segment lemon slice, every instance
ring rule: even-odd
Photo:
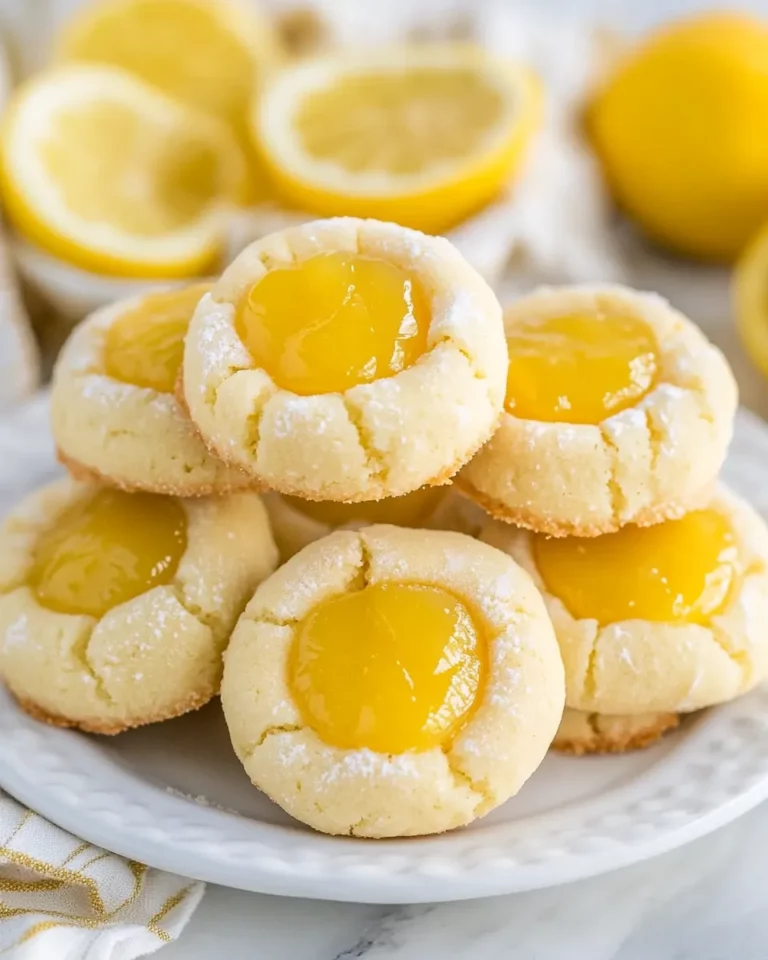
[[[190,105],[214,114],[239,130],[245,130],[248,107],[260,73],[269,68],[279,59],[279,43],[271,23],[252,4],[233,0],[103,0],[86,5],[63,31],[58,44],[58,53],[61,58],[110,64],[124,69]]]
[[[321,58],[301,63],[278,74],[252,110],[253,135],[278,189],[289,203],[324,215],[339,214],[376,217],[435,233],[448,229],[492,199],[517,172],[540,115],[539,85],[528,69],[494,60],[477,48],[447,45],[404,48],[371,54]]]
[[[229,127],[202,113],[193,111],[121,70],[84,65],[65,67],[40,75],[17,90],[6,114],[0,136],[0,181],[6,213],[23,236],[61,259],[93,272],[126,277],[181,277],[205,271],[216,261],[221,247],[226,213],[242,190],[245,175],[244,160]]]
[[[734,296],[737,324],[742,341],[752,360],[763,373],[768,376],[768,224],[748,246],[737,264],[734,276]]]

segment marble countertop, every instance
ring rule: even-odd
[[[386,907],[294,900],[254,895],[212,887],[179,941],[162,951],[163,960],[333,960],[360,958],[368,960],[443,960],[449,958],[543,960],[764,960],[768,955],[768,856],[768,805],[714,835],[652,861],[591,880],[543,891],[460,903]]]

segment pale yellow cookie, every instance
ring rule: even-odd
[[[477,505],[451,488],[452,487],[428,487],[400,497],[352,504],[310,501],[270,492],[265,494],[263,499],[269,515],[273,534],[283,563],[304,547],[338,529],[356,529],[376,523],[386,523],[404,527],[451,530],[474,536],[478,535],[485,522],[485,514]]]
[[[258,583],[276,567],[277,554],[263,505],[256,493],[242,492],[219,498],[184,500],[144,493],[130,493],[68,478],[36,491],[22,502],[7,521],[0,537],[0,675],[25,710],[50,722],[105,734],[173,717],[202,705],[218,693],[222,669],[221,654],[235,621]]]
[[[562,664],[546,610],[529,577],[506,555],[467,536],[453,532],[413,530],[381,525],[354,531],[338,531],[302,550],[259,587],[236,627],[225,657],[222,703],[234,747],[253,783],[293,816],[326,833],[366,837],[391,837],[437,833],[472,822],[516,793],[542,760],[561,720],[564,696]]]
[[[644,528],[630,526],[598,538],[550,538],[491,521],[480,537],[509,554],[529,572],[544,596],[557,635],[565,665],[568,706],[581,711],[612,714],[685,713],[728,700],[746,692],[768,676],[768,527],[747,503],[720,485],[706,506],[679,519]]]
[[[183,356],[183,339],[196,303],[209,286],[198,284],[168,291],[148,294],[115,303],[93,314],[76,328],[60,355],[55,368],[51,404],[53,434],[61,460],[80,478],[103,478],[124,489],[187,496],[207,495],[244,487],[251,481],[240,470],[224,464],[209,452],[173,391]]]
[[[389,223],[338,217],[289,228],[254,242],[238,256],[199,304],[189,329],[184,356],[183,392],[190,413],[207,443],[225,460],[242,468],[262,486],[305,499],[353,502],[403,495],[424,486],[446,483],[492,434],[502,408],[507,362],[501,310],[491,290],[448,241]]]
[[[553,535],[596,536],[630,523],[645,525],[678,516],[707,499],[725,457],[737,403],[736,383],[723,356],[689,320],[658,296],[615,286],[579,286],[540,289],[511,305],[504,314],[510,361],[505,409],[496,434],[456,479],[457,485],[496,518]]]
[[[675,713],[656,713],[632,715],[610,715],[584,712],[566,708],[552,746],[558,752],[580,756],[599,753],[620,753],[645,748],[654,744],[668,732],[679,725],[679,716]]]

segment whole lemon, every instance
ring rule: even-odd
[[[736,258],[754,231],[768,218],[768,25],[745,15],[711,14],[676,24],[653,36],[622,60],[596,93],[588,109],[587,127],[617,201],[651,238],[681,253],[713,261],[730,261]]]

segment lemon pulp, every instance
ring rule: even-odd
[[[633,405],[651,390],[655,382],[659,365],[656,341],[651,330],[642,320],[626,315],[608,313],[604,314],[574,314],[522,320],[507,338],[510,358],[505,409],[520,419],[579,424],[595,424]]]
[[[289,686],[305,721],[326,743],[344,749],[365,748],[387,754],[426,750],[449,742],[470,716],[477,702],[487,673],[487,647],[482,632],[465,605],[448,591],[432,586],[397,582],[376,584],[320,603],[298,626],[288,662]]]
[[[171,498],[142,493],[129,494],[118,490],[102,489],[90,498],[71,507],[38,540],[28,581],[42,606],[61,613],[90,615],[96,617],[154,587],[171,582],[186,547],[187,537],[186,514],[179,503]]]
[[[104,364],[107,375],[120,381],[166,393],[173,392],[183,357],[184,339],[191,317],[200,298],[208,289],[206,285],[194,285],[180,290],[149,295],[135,308],[120,316],[107,331],[104,350]]]
[[[237,310],[236,330],[258,366],[266,370],[278,386],[303,396],[343,391],[351,387],[394,375],[412,365],[426,349],[430,314],[429,300],[416,277],[402,268],[382,260],[346,253],[329,253],[271,271],[250,289]]]
[[[472,67],[457,67],[450,71],[415,67],[398,73],[375,72],[344,76],[343,81],[312,92],[302,102],[294,120],[304,152],[317,159],[330,162],[353,174],[384,171],[400,176],[418,174],[433,164],[459,161],[483,147],[490,131],[497,127],[507,107],[502,93],[491,85],[487,77]]]
[[[596,619],[603,625],[628,619],[640,619],[658,622],[705,623],[723,607],[738,574],[738,553],[733,533],[725,517],[713,509],[692,511],[681,519],[643,528],[629,525],[614,533],[594,538],[534,538],[534,558],[547,590],[561,600],[573,616],[580,619]]]
[[[388,523],[400,526],[411,527],[417,526],[438,504],[446,494],[446,489],[427,487],[405,495],[382,500],[347,504],[328,501],[315,502],[296,497],[284,496],[283,499],[295,509],[314,520],[336,527],[349,523]]]
[[[209,141],[196,130],[179,127],[170,135],[153,142],[146,120],[134,106],[111,99],[103,103],[79,104],[61,109],[55,125],[50,125],[39,147],[41,161],[68,209],[77,212],[78,217],[94,225],[114,224],[135,237],[152,239],[182,228],[204,213],[220,193],[221,165],[217,144]]]

